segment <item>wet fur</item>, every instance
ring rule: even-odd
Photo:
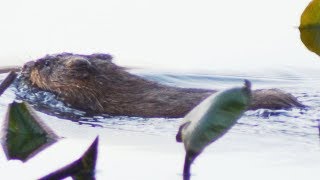
[[[145,117],[168,117],[172,118],[183,117],[194,107],[207,97],[216,91],[212,90],[181,88],[163,85],[140,77],[129,73],[122,68],[114,64],[110,55],[106,54],[78,55],[69,53],[47,56],[34,62],[25,63],[22,73],[23,77],[33,85],[40,88],[57,94],[59,99],[72,106],[87,112],[98,114],[103,113],[111,115],[119,115]],[[253,91],[253,101],[249,109],[257,109],[261,108],[276,109],[285,109],[295,107],[304,107],[294,96],[277,89],[265,89]]]

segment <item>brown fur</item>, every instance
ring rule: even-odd
[[[72,106],[91,113],[105,113],[111,115],[118,115],[147,117],[182,117],[198,104],[204,99],[216,91],[212,90],[192,89],[173,87],[159,84],[129,73],[122,68],[111,62],[111,56],[105,54],[79,55],[64,53],[59,55],[47,56],[34,62],[30,62],[25,65],[22,73],[33,85],[45,90],[55,93],[61,99]],[[276,89],[271,89],[267,90],[257,90],[253,92],[253,102],[249,109],[256,109],[261,108],[276,109],[296,107],[304,107],[293,96]]]

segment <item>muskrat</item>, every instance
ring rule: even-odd
[[[213,90],[174,87],[161,84],[143,78],[128,72],[123,68],[118,66],[112,62],[112,56],[107,54],[101,54],[83,55],[68,53],[61,53],[63,54],[48,55],[35,61],[31,61],[25,64],[22,70],[22,77],[28,81],[33,85],[43,90],[53,92],[62,101],[71,106],[89,113],[127,116],[146,117],[159,117],[176,118],[185,116],[188,112],[206,98],[217,91]],[[255,110],[260,108],[275,109],[286,109],[294,107],[305,107],[292,95],[284,92],[278,89],[261,89],[252,92],[252,102],[249,107],[250,110]]]

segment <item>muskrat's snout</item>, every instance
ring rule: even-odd
[[[26,63],[25,63],[22,69],[22,72],[21,72],[23,76],[28,77],[29,77],[31,71],[34,66],[35,66],[36,62],[34,61],[30,61]]]
[[[35,61],[30,61],[26,63],[25,63],[22,70],[24,70],[22,71],[29,69],[27,68],[31,68],[36,64]]]

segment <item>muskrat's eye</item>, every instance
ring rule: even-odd
[[[44,65],[47,66],[51,65],[50,64],[50,61],[45,61]]]

